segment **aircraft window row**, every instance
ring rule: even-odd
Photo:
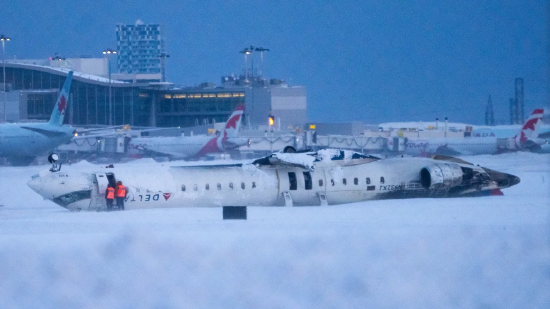
[[[359,179],[356,177],[355,176],[353,183],[354,181],[354,185],[359,185]],[[366,183],[367,185],[371,184],[371,180],[370,177],[366,177]],[[384,177],[380,177],[380,183],[383,184],[385,183],[385,179]],[[342,184],[345,185],[347,185],[347,179],[345,178],[342,179]],[[334,179],[331,179],[331,185],[335,187],[335,183]],[[323,184],[322,180],[319,180],[319,186],[323,186]]]
[[[222,188],[221,182],[216,184],[217,190],[221,190]],[[183,183],[181,186],[181,191],[185,192],[186,191],[186,187]],[[241,182],[241,189],[243,189],[243,191],[246,187],[245,183],[243,182]],[[198,185],[196,184],[193,185],[193,190],[196,191],[198,191]],[[205,184],[205,190],[209,190],[210,188],[209,183]],[[251,188],[255,188],[257,187],[255,182],[252,182]],[[229,183],[229,189],[233,190],[233,183]]]
[[[298,190],[298,185],[297,180],[295,172],[288,172],[289,182],[289,190]],[[303,172],[305,186],[305,190],[312,190],[312,185],[313,183],[311,175],[309,172]],[[359,185],[359,180],[356,176],[353,180],[354,185]],[[369,185],[372,183],[370,177],[366,177],[366,184]],[[380,183],[383,184],[385,183],[385,179],[382,175],[380,178]],[[343,177],[342,182],[343,185],[347,185],[347,179]],[[322,187],[324,184],[322,179],[319,179],[319,187]],[[335,186],[334,178],[330,180],[332,186]],[[244,183],[242,183],[242,187],[244,190]],[[253,188],[255,185],[253,182]]]

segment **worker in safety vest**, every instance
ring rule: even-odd
[[[123,185],[121,181],[119,181],[117,182],[116,191],[116,204],[118,208],[119,206],[119,210],[124,210],[124,201],[127,195],[127,188]]]
[[[105,196],[107,207],[108,210],[112,210],[114,198],[115,198],[115,188],[111,185],[110,184],[106,190]]]

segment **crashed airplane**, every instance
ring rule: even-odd
[[[114,185],[116,181],[122,181],[129,191],[125,206],[126,210],[171,207],[222,207],[235,206],[289,206],[332,205],[380,199],[431,197],[453,197],[501,194],[500,190],[519,183],[519,177],[478,166],[452,157],[436,156],[432,158],[402,158],[382,159],[348,151],[329,149],[317,152],[297,153],[277,153],[243,164],[179,166],[156,163],[136,166],[131,164],[120,167],[98,168],[94,171],[62,171],[53,168],[33,177],[28,183],[29,187],[44,197],[69,210],[106,210],[104,194],[108,184]]]

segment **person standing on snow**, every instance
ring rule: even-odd
[[[121,181],[119,181],[117,182],[116,191],[116,204],[119,209],[120,210],[124,210],[124,201],[127,195],[127,188],[123,185]]]
[[[109,185],[107,189],[106,190],[105,197],[107,206],[107,210],[112,210],[114,198],[115,198],[115,190],[112,185]]]

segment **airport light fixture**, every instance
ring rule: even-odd
[[[269,118],[269,122],[270,140],[270,151],[272,154],[273,150],[273,128],[275,117],[270,113]]]
[[[268,48],[258,47],[257,47],[253,50],[260,53],[261,61],[260,66],[259,75],[262,76],[263,62],[263,54],[264,52],[268,52],[269,50]]]
[[[240,51],[244,56],[244,69],[245,77],[247,80],[248,76],[247,60],[247,56],[251,54],[252,54],[253,50],[253,46],[249,46],[251,47],[250,49],[247,47]]]
[[[63,61],[67,59],[65,57],[61,57],[57,54],[59,53],[55,53],[55,56],[54,57],[50,57],[50,60]]]
[[[112,125],[113,121],[113,111],[112,101],[111,80],[111,68],[110,59],[109,55],[110,56],[118,53],[114,50],[110,48],[109,48],[105,50],[104,49],[103,53],[107,59],[108,63],[108,69],[109,89],[109,125]]]
[[[252,45],[248,46],[250,47],[246,47],[242,50],[238,52],[242,53],[244,55],[245,67],[245,77],[248,77],[248,68],[247,57],[248,55],[252,55],[251,71],[252,75],[253,77],[254,75],[254,52],[258,52],[260,53],[261,61],[259,72],[259,76],[263,75],[262,74],[264,53],[270,51],[268,48],[260,47],[256,47]]]
[[[0,40],[2,43],[2,52],[3,72],[3,102],[4,122],[7,122],[6,107],[6,83],[5,62],[5,42],[7,41],[11,41],[11,38],[8,37],[3,34],[1,35],[0,36]]]

